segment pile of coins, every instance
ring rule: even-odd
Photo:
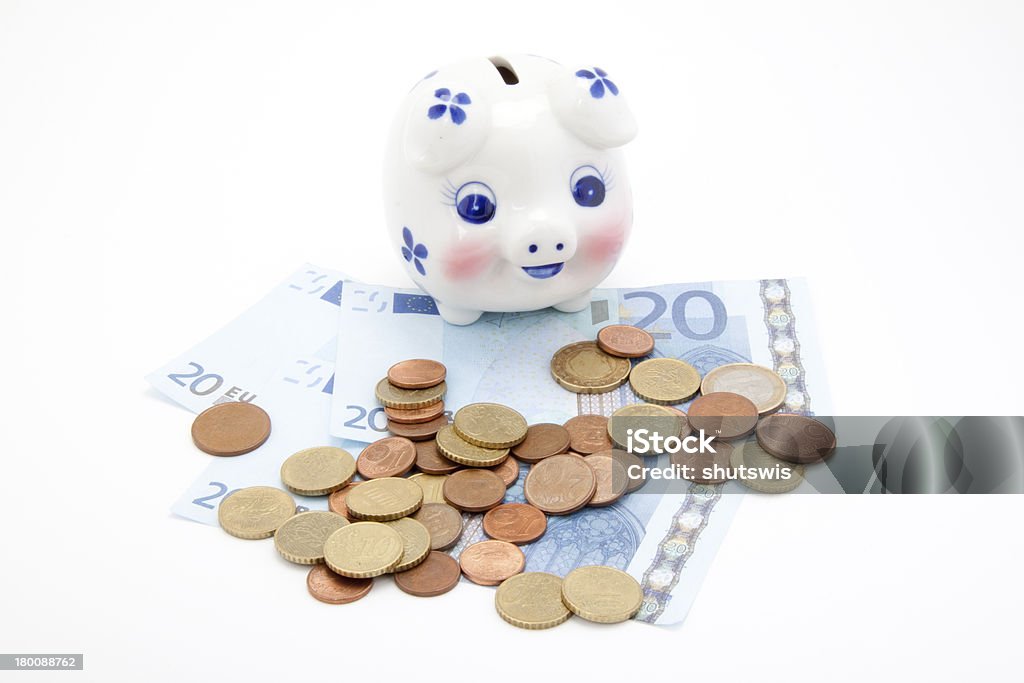
[[[306,579],[309,592],[320,601],[338,604],[359,600],[371,590],[374,578],[391,573],[399,589],[416,596],[436,596],[451,590],[463,575],[476,584],[498,586],[494,604],[502,619],[520,628],[543,629],[565,622],[572,614],[601,624],[630,620],[641,607],[642,591],[636,580],[621,570],[599,566],[579,567],[562,578],[543,572],[523,572],[527,560],[519,546],[537,541],[547,532],[547,515],[568,515],[587,507],[609,505],[644,485],[644,480],[627,476],[627,470],[644,459],[625,450],[627,439],[619,417],[628,417],[633,428],[649,423],[667,435],[684,436],[701,429],[717,438],[717,455],[684,455],[686,463],[762,467],[794,467],[792,480],[741,481],[760,491],[781,492],[798,486],[804,464],[819,461],[836,443],[825,425],[804,416],[774,414],[784,402],[786,385],[772,370],[749,364],[722,365],[701,379],[696,369],[677,358],[644,358],[654,352],[654,339],[647,332],[624,324],[603,327],[595,342],[577,342],[558,349],[551,361],[551,374],[562,387],[578,393],[608,392],[627,382],[644,403],[625,406],[611,416],[579,415],[562,424],[530,424],[513,408],[495,403],[473,403],[460,408],[450,420],[444,406],[446,368],[437,361],[418,359],[397,362],[374,390],[387,415],[390,435],[366,446],[357,460],[340,447],[313,447],[293,454],[281,465],[281,482],[288,491],[307,496],[327,496],[328,511],[296,512],[295,501],[286,490],[262,486],[242,489],[225,498],[218,509],[219,524],[231,535],[248,539],[274,537],[275,548],[288,561],[312,566]],[[231,428],[200,414],[193,428],[193,439],[225,454],[236,453],[269,435],[269,421],[243,409],[244,428]],[[463,513],[483,513],[482,528],[488,539],[465,546],[457,561],[445,552],[457,544],[464,530]],[[526,503],[504,503],[507,488],[519,479],[521,466],[530,467],[522,485]],[[691,400],[688,414],[673,406]],[[215,432],[231,436],[218,442]]]

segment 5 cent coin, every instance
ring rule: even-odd
[[[492,471],[485,469],[464,469],[449,475],[443,486],[443,494],[446,501],[454,507],[467,512],[482,512],[500,505],[506,493],[506,485],[499,475]]]
[[[512,576],[521,572],[525,566],[525,556],[517,546],[507,542],[495,540],[488,540],[475,543],[465,548],[460,556],[459,561],[462,573],[472,582],[482,585],[497,585]]]
[[[597,480],[593,470],[581,456],[572,454],[560,454],[543,460],[532,467],[524,483],[524,494],[528,502],[535,507],[550,514],[567,514],[577,511],[590,501],[596,490]]]
[[[375,479],[387,477],[399,477],[410,471],[415,463],[416,455],[416,450],[412,441],[401,437],[386,437],[366,446],[359,455],[356,465],[360,475],[367,479]]]
[[[540,423],[529,426],[526,437],[523,441],[512,448],[512,455],[527,463],[534,463],[553,455],[566,452],[570,445],[570,435],[567,429],[561,425],[548,423]]]
[[[228,402],[215,405],[201,412],[195,419],[191,428],[192,439],[199,449],[209,454],[219,456],[234,456],[250,452],[264,443],[270,435],[271,423],[268,414],[258,406],[244,402]]]
[[[528,504],[516,503],[510,503],[499,506],[488,511],[483,517],[483,530],[491,538],[517,544],[531,543],[544,535],[547,526],[546,516],[542,511]]]
[[[446,550],[454,546],[461,536],[463,531],[463,525],[462,514],[456,509],[445,503],[425,503],[412,518],[424,525],[430,534],[432,550]]]
[[[407,389],[418,389],[436,386],[446,379],[446,369],[444,365],[437,361],[425,359],[412,359],[399,362],[389,368],[387,378],[394,386]]]
[[[403,591],[409,594],[420,597],[432,597],[446,593],[456,586],[461,576],[461,571],[458,562],[444,552],[432,551],[424,561],[414,568],[395,574],[394,578],[397,586]]]
[[[345,604],[353,602],[367,595],[373,586],[373,579],[355,579],[342,576],[332,571],[324,564],[317,564],[311,568],[307,576],[307,587],[310,594],[319,601],[330,604]]]
[[[759,414],[756,406],[751,400],[741,395],[729,392],[718,392],[700,396],[690,404],[687,418],[691,427],[696,430],[702,430],[708,435],[714,436],[719,440],[728,440],[741,438],[750,434],[757,424]]]
[[[605,353],[625,358],[634,358],[646,356],[653,351],[655,344],[654,338],[646,331],[633,326],[616,324],[606,326],[599,331],[597,337],[597,344]]]

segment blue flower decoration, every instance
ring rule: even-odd
[[[417,270],[421,275],[425,276],[426,274],[422,261],[426,259],[428,255],[428,251],[425,245],[421,243],[416,243],[411,232],[408,227],[403,227],[403,239],[405,246],[402,247],[401,252],[406,261],[412,262]]]
[[[472,103],[468,94],[464,92],[455,93],[454,97],[448,88],[438,88],[434,93],[435,98],[439,99],[443,103],[433,105],[428,109],[427,114],[430,119],[437,119],[442,117],[447,111],[450,115],[452,122],[460,126],[467,118],[466,113],[462,106],[468,105]]]
[[[613,95],[618,95],[619,91],[617,86],[611,80],[607,78],[607,72],[600,68],[594,66],[593,71],[585,69],[578,70],[575,76],[593,81],[590,87],[590,93],[593,98],[603,98],[606,89]]]

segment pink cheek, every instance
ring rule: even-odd
[[[615,260],[623,247],[625,235],[625,224],[617,222],[613,224],[606,226],[584,238],[582,251],[588,259],[602,263],[609,262]]]
[[[454,280],[464,280],[473,278],[479,275],[491,265],[497,256],[496,250],[492,246],[478,242],[470,241],[461,241],[454,244],[445,255],[442,260],[444,274],[448,278]]]

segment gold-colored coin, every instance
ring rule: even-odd
[[[421,506],[423,499],[423,490],[417,483],[408,479],[388,477],[367,481],[354,488],[345,500],[350,516],[358,519],[376,521],[386,521],[401,518],[413,513]]]
[[[775,412],[785,403],[788,389],[784,380],[772,369],[759,365],[747,363],[735,363],[720,366],[709,371],[702,380],[701,387],[702,394],[721,392],[735,393],[745,397],[753,402],[761,416]]]
[[[356,471],[356,465],[353,456],[342,448],[323,446],[301,450],[288,457],[280,467],[280,477],[286,487],[297,494],[311,496],[326,495],[342,488],[351,481]]]
[[[453,419],[453,425],[458,436],[471,444],[485,448],[494,449],[507,448],[518,444],[526,438],[528,426],[524,416],[511,408],[497,403],[473,403],[465,406],[457,411]]]
[[[562,583],[562,599],[566,607],[581,618],[598,623],[615,623],[628,620],[638,612],[642,604],[643,594],[639,583],[630,575],[620,570],[604,566],[584,566],[574,570],[565,577]]]
[[[631,364],[627,358],[616,357],[606,353],[593,341],[585,341],[567,345],[558,350],[552,358],[550,367],[552,376],[558,384],[572,392],[588,394],[608,392],[624,384],[629,376]]]
[[[421,523],[408,517],[392,521],[386,522],[385,525],[397,531],[403,540],[403,553],[398,563],[390,570],[396,573],[411,569],[424,561],[429,555],[431,548],[431,537],[427,528]]]
[[[328,537],[340,528],[349,525],[348,520],[336,513],[325,511],[309,511],[292,516],[278,528],[274,536],[275,547],[286,560],[299,564],[309,565],[322,562],[324,558],[324,545]]]
[[[286,492],[278,488],[262,486],[242,488],[230,494],[218,506],[218,520],[222,528],[228,533],[239,538],[248,539],[259,539],[271,537],[281,525],[296,513],[296,505],[294,499]]]
[[[446,391],[446,382],[443,381],[434,386],[420,389],[405,389],[392,385],[386,377],[378,382],[375,389],[376,398],[386,407],[404,409],[410,409],[423,408],[439,402],[444,398]]]
[[[612,441],[618,448],[627,449],[630,429],[635,435],[638,429],[646,429],[650,439],[656,434],[663,439],[671,436],[681,437],[687,419],[679,412],[666,406],[644,403],[638,403],[625,406],[615,411],[609,419],[607,429],[608,434]]]
[[[446,458],[456,463],[474,467],[490,467],[501,463],[509,457],[509,448],[492,449],[474,445],[459,436],[453,425],[447,425],[438,431],[435,442],[438,452]]]
[[[671,358],[655,358],[638,363],[629,374],[629,381],[635,393],[644,400],[650,403],[668,405],[684,402],[696,394],[700,387],[700,375],[694,367],[683,361]]]
[[[324,547],[325,563],[336,573],[352,578],[369,578],[384,574],[392,570],[400,561],[403,553],[404,543],[401,535],[394,529],[384,524],[375,522],[358,522],[338,529],[327,540]]]
[[[413,481],[420,486],[423,492],[423,503],[445,503],[442,491],[447,475],[434,475],[419,473],[408,477],[409,481]]]
[[[739,482],[756,491],[775,494],[788,492],[798,487],[803,482],[804,465],[787,462],[767,453],[758,443],[755,437],[749,437],[743,441],[734,445],[730,460],[733,468],[745,467],[747,476],[739,477]],[[790,475],[788,479],[782,477],[783,470],[788,470]]]
[[[531,630],[547,629],[563,623],[572,615],[562,601],[562,579],[552,574],[541,572],[530,572],[515,575],[502,582],[495,593],[495,607],[502,619],[515,626]]]

